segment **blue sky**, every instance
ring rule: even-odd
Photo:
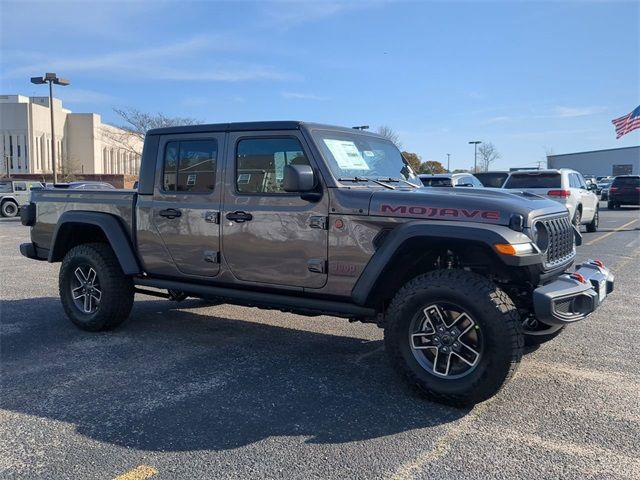
[[[446,153],[451,153],[452,168],[468,168],[473,162],[473,147],[466,142],[477,139],[494,143],[502,157],[492,169],[536,164],[547,152],[562,153],[640,144],[640,129],[617,141],[610,121],[640,105],[640,2],[575,1],[433,2],[359,1],[343,2],[245,2],[181,1],[37,2],[1,0],[0,92],[43,96],[47,89],[29,84],[29,77],[53,70],[73,83],[57,92],[68,108],[76,112],[91,111],[102,113],[104,121],[118,123],[113,107],[128,107],[215,122],[281,119],[296,119],[344,125],[388,125],[399,133],[405,149],[420,154],[424,160],[446,161]]]

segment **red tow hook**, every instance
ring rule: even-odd
[[[590,261],[590,263],[595,265],[601,268],[605,268],[605,266],[604,262],[598,259]]]
[[[571,278],[578,281],[583,284],[587,282],[586,281],[585,277],[581,274],[577,272],[575,272],[571,274],[570,277]]]

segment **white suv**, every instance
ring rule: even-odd
[[[579,229],[580,224],[585,224],[588,232],[594,232],[598,229],[599,217],[599,201],[597,195],[589,189],[585,180],[581,174],[574,170],[561,168],[556,170],[528,170],[511,172],[502,188],[526,191],[550,198],[566,205],[573,222]]]

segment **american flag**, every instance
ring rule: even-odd
[[[612,120],[616,130],[616,138],[619,138],[635,129],[640,128],[640,106],[638,106],[630,113],[616,119]]]

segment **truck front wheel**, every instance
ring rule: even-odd
[[[399,290],[390,304],[385,321],[385,344],[387,352],[395,368],[428,399],[455,406],[469,406],[485,400],[496,394],[515,372],[522,356],[524,341],[521,322],[518,312],[508,295],[485,277],[463,270],[437,270],[419,276],[410,281]]]
[[[75,325],[84,330],[91,331],[99,331],[114,328],[126,320],[130,313],[133,304],[134,294],[134,285],[130,278],[125,277],[114,253],[108,244],[96,243],[77,245],[65,255],[59,274],[59,289],[62,305],[68,317]]]

